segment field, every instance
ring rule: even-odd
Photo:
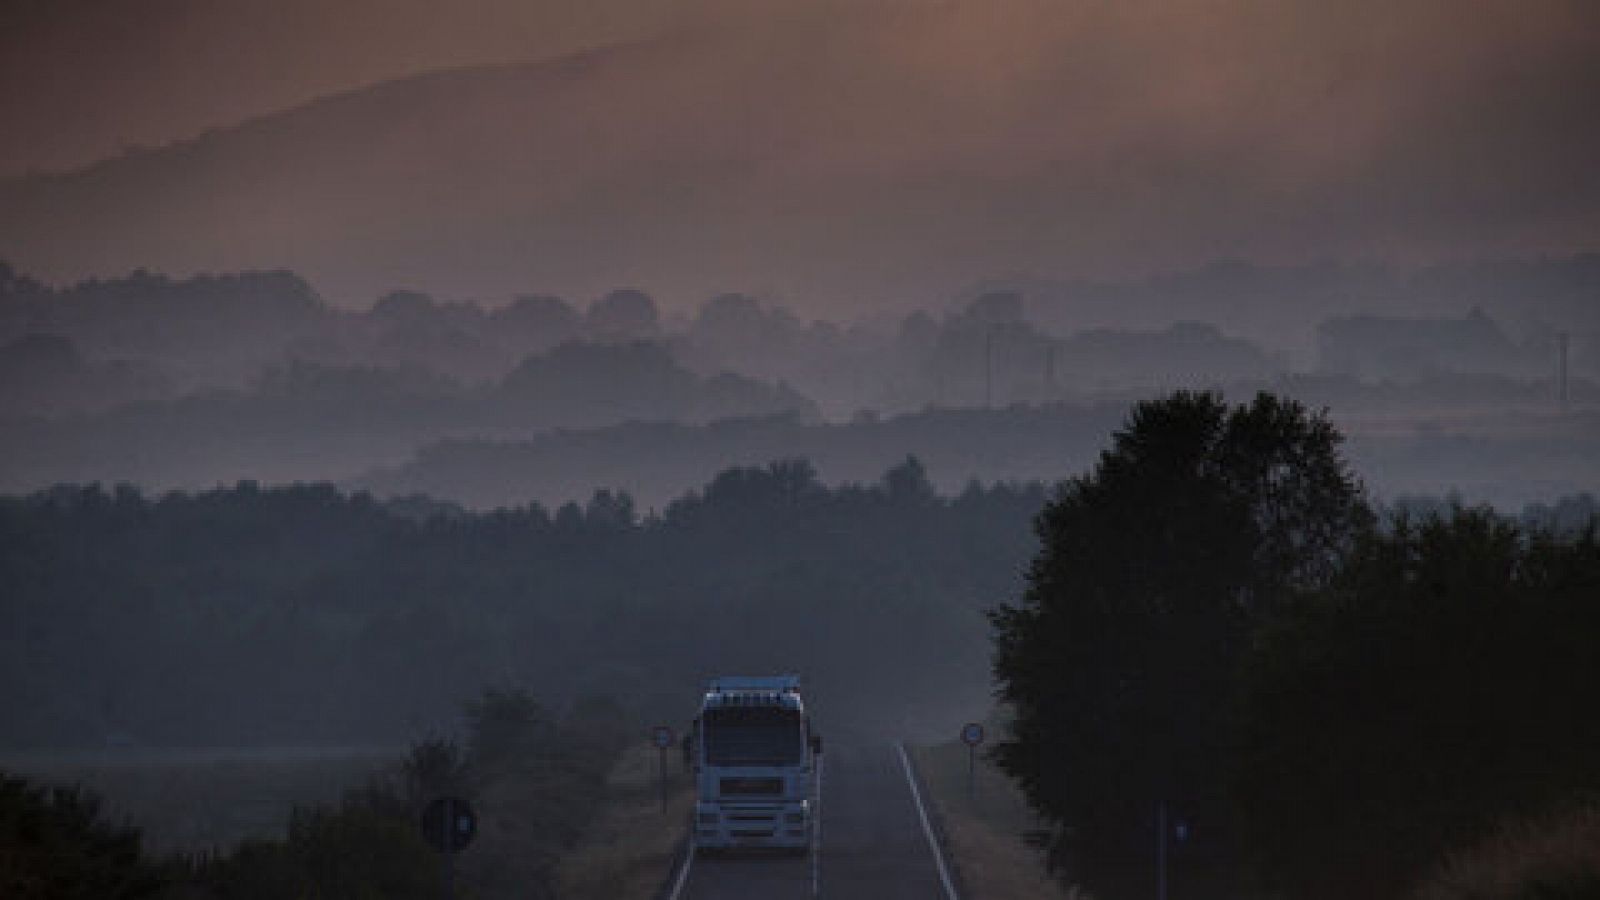
[[[654,896],[671,871],[673,861],[685,834],[693,803],[692,783],[681,768],[681,759],[675,749],[668,753],[669,795],[666,813],[662,811],[659,788],[657,749],[641,743],[623,752],[608,781],[605,803],[577,847],[562,860],[558,876],[559,894],[565,900],[646,900]]]

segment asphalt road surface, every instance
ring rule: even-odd
[[[821,896],[835,900],[956,900],[957,896],[930,837],[926,821],[899,746],[886,740],[831,740],[823,757],[820,827],[813,851],[803,857],[758,854],[695,856],[669,896],[674,900],[796,900]]]

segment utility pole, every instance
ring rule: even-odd
[[[985,334],[985,409],[992,408],[993,347],[993,325],[986,327]]]
[[[659,747],[660,795],[661,810],[663,815],[668,814],[669,798],[667,771],[667,755],[666,746]]]
[[[446,796],[443,801],[443,821],[445,822],[442,883],[444,900],[454,900],[454,869],[456,814],[455,798]]]
[[[1557,337],[1558,351],[1558,391],[1560,411],[1564,414],[1568,411],[1569,397],[1569,334],[1564,331],[1559,333]]]

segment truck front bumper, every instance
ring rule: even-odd
[[[694,846],[701,849],[766,848],[802,849],[809,846],[812,826],[810,803],[802,801],[783,803],[697,803],[692,833]]]

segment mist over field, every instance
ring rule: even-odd
[[[1590,700],[1600,428],[1600,12],[1579,2],[1197,3],[922,0],[782,2],[316,2],[19,2],[0,6],[0,716],[0,824],[55,815],[62,841],[124,850],[73,856],[1,826],[0,896],[26,881],[91,896],[116,883],[187,896],[438,896],[437,867],[413,824],[428,799],[452,791],[485,803],[485,840],[462,872],[471,896],[623,896],[571,861],[645,845],[618,832],[617,803],[655,803],[645,725],[689,726],[708,677],[799,671],[819,727],[850,742],[947,741],[962,722],[985,721],[1003,749],[984,762],[1039,828],[994,838],[1097,897],[1143,896],[1152,803],[1186,804],[1206,830],[1176,861],[1199,897],[1369,896],[1432,900],[1454,865],[1530,865],[1543,815],[1588,835],[1600,738],[1556,712]],[[66,780],[106,793],[107,804],[37,787]],[[1293,802],[1329,809],[1326,828],[1290,821]],[[1082,783],[1029,767],[1056,757],[1083,767]],[[1348,852],[1348,873],[1303,850],[1322,841]],[[1305,762],[1327,747],[1339,780]]]

